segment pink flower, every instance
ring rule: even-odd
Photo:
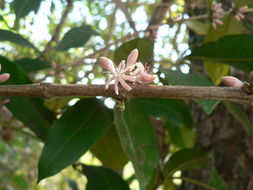
[[[240,8],[239,9],[235,15],[235,19],[240,22],[241,20],[245,19],[244,13],[248,11],[248,6],[244,6]]]
[[[107,90],[111,81],[114,81],[114,89],[116,94],[118,95],[119,93],[119,82],[122,86],[122,87],[128,91],[130,91],[132,88],[126,81],[142,83],[144,82],[147,83],[151,82],[155,80],[155,76],[147,73],[142,63],[140,62],[136,62],[138,57],[138,51],[139,50],[135,49],[130,52],[130,53],[127,59],[127,63],[125,65],[125,60],[121,61],[118,67],[115,67],[113,61],[105,57],[101,57],[100,60],[104,68],[108,70],[112,76],[110,77],[106,83],[105,87]]]
[[[211,8],[212,12],[212,25],[215,30],[217,27],[217,25],[222,25],[223,23],[224,22],[220,19],[224,18],[225,14],[224,15],[224,10],[222,8],[222,4],[221,3],[217,4],[213,4]]]
[[[238,88],[242,88],[244,85],[244,83],[238,79],[234,77],[230,76],[226,76],[222,78],[224,84],[228,86]]]
[[[8,80],[10,78],[10,74],[8,73],[3,73],[5,74],[0,74],[0,82],[4,82]],[[0,66],[0,72],[1,70],[1,64]]]

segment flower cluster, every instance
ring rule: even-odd
[[[248,11],[249,10],[248,6],[244,6],[240,8],[239,9],[235,15],[235,19],[240,22],[241,20],[245,19],[244,13]]]
[[[10,78],[10,74],[8,73],[2,73],[4,74],[0,74],[0,82],[5,82],[6,81]],[[1,63],[0,65],[0,72],[1,70]]]
[[[154,81],[156,77],[154,75],[148,74],[145,68],[141,62],[137,62],[138,55],[138,51],[139,50],[135,49],[130,52],[130,53],[125,64],[125,60],[121,61],[118,67],[115,67],[113,61],[105,57],[101,57],[100,60],[104,68],[108,70],[112,76],[110,77],[106,83],[105,87],[107,90],[111,81],[114,81],[114,89],[116,94],[118,95],[119,93],[119,82],[125,90],[129,91],[133,88],[126,82],[129,81],[135,83],[149,83]]]

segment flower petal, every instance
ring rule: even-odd
[[[127,59],[127,67],[131,67],[137,60],[138,56],[138,49],[135,49],[131,51]]]
[[[122,77],[120,77],[119,80],[120,83],[123,87],[125,89],[128,91],[130,91],[132,88],[126,83]]]
[[[136,76],[134,76],[122,75],[123,79],[131,82],[136,82]]]
[[[118,78],[115,79],[114,89],[116,94],[119,95],[118,81]]]
[[[8,73],[3,73],[5,74],[1,74],[0,77],[0,82],[4,82],[8,80],[10,78],[10,74]]]
[[[113,61],[105,57],[100,57],[100,61],[105,69],[109,70],[110,72],[115,73],[116,72],[115,69],[113,62]]]
[[[105,89],[108,89],[109,87],[110,82],[116,78],[114,75],[108,79],[105,85]]]
[[[143,73],[140,73],[137,77],[136,81],[141,83],[142,82],[148,83],[152,82],[157,78],[155,77],[157,76],[153,75],[147,73],[141,72]]]

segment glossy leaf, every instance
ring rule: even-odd
[[[239,106],[230,102],[224,102],[224,106],[225,105],[228,112],[233,115],[236,120],[238,120],[247,132],[249,134],[253,135],[253,126],[245,112],[241,109],[240,108]]]
[[[179,171],[191,170],[207,168],[210,165],[211,161],[206,152],[199,150],[190,148],[188,149],[184,149],[180,150],[172,155],[168,161],[165,165],[165,169],[164,170],[165,176],[169,177],[173,175],[174,172]]]
[[[208,79],[201,75],[188,74],[184,74],[180,72],[163,69],[161,67],[160,71],[165,74],[165,78],[164,80],[169,84],[176,85],[195,86],[213,86],[212,81],[211,83]],[[198,100],[194,101],[208,114],[211,114],[219,102],[217,101],[211,101]]]
[[[216,170],[217,169],[212,169],[211,175],[209,179],[208,184],[212,187],[216,188],[218,190],[228,190],[228,188],[226,184],[222,178],[220,176]]]
[[[19,34],[15,33],[11,31],[0,29],[0,41],[8,41],[16,44],[19,45],[35,49],[37,51],[39,51],[34,45],[22,36]]]
[[[88,181],[86,188],[86,190],[130,190],[129,186],[128,186],[127,182],[122,179],[121,176],[114,171],[108,168],[98,166],[94,166],[82,165],[83,167],[83,172],[86,177],[87,177]]]
[[[15,63],[19,65],[24,71],[29,72],[33,72],[38,71],[44,69],[50,68],[51,66],[51,64],[49,62],[43,61],[37,58],[35,59],[28,58],[24,58],[22,59],[16,60]]]
[[[253,35],[233,35],[229,36],[226,36],[222,38],[215,42],[211,42],[203,44],[203,45],[198,48],[194,49],[190,55],[185,58],[189,59],[195,59],[220,63],[223,63],[231,65],[247,72],[249,72],[253,70],[253,56],[252,51]]]
[[[142,188],[144,190],[152,176],[152,173],[157,164],[158,160],[158,153],[155,134],[154,129],[150,121],[150,116],[154,116],[161,117],[170,122],[180,127],[192,128],[192,123],[191,116],[187,106],[184,102],[179,100],[157,99],[144,99],[138,98],[130,101],[126,103],[126,107],[124,111],[115,111],[115,120],[116,128],[120,137],[121,142],[123,149],[133,163],[135,170],[137,178],[139,181],[141,190]]]
[[[73,106],[67,109],[60,119],[56,120],[51,129],[48,136],[41,155],[39,162],[39,174],[38,181],[53,175],[57,173],[66,167],[72,164],[89,149],[103,136],[112,123],[112,119],[110,110],[105,107],[99,100],[95,99],[91,99],[87,98],[80,101]]]
[[[138,61],[142,62],[144,64],[152,57],[153,47],[153,42],[148,39],[144,38],[136,38],[138,39],[131,40],[122,44],[119,48],[117,48],[114,54],[114,60],[116,64],[119,64],[121,60],[127,60],[127,58],[129,54],[133,49],[137,48],[139,52]]]
[[[5,97],[11,100],[10,103],[6,104],[6,105],[11,111],[17,119],[18,119],[25,124],[25,126],[29,127],[37,136],[44,140],[46,137],[51,124],[55,118],[54,117],[53,113],[48,110],[43,104],[43,99],[39,98],[17,97]],[[1,84],[30,84],[31,82],[27,75],[26,74],[18,65],[13,62],[9,61],[3,57],[0,57],[0,63],[2,67],[2,72],[5,72],[10,73],[11,77],[10,78],[7,82]]]
[[[60,42],[56,49],[59,51],[63,51],[67,50],[71,48],[75,48],[84,46],[88,41],[91,37],[93,35],[98,35],[98,33],[89,26],[87,25],[83,25],[85,26],[76,27],[72,28],[65,34],[63,38]]]
[[[128,159],[122,149],[120,142],[115,126],[111,126],[110,128],[102,138],[92,147],[91,151],[101,162],[102,160],[103,166],[105,166],[111,168],[117,171],[121,171],[124,166],[128,161]]]
[[[14,3],[14,9],[16,17],[16,19],[19,19],[25,16],[30,12],[32,11],[37,12],[40,6],[40,4],[42,0],[25,0],[19,1],[21,0],[15,0]]]

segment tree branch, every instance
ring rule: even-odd
[[[40,84],[16,85],[4,85],[0,86],[0,96],[21,96],[38,97],[47,98],[62,97],[71,96],[75,97],[90,96],[100,96],[109,97],[126,100],[133,98],[141,97],[146,98],[169,98],[174,99],[197,100],[210,100],[231,101],[237,103],[253,106],[253,95],[245,93],[242,89],[230,87],[209,87],[187,86],[169,86],[139,85],[132,85],[132,90],[128,92],[121,88],[120,91],[120,95],[117,96],[115,93],[112,84],[107,91],[104,85],[93,85],[71,84],[60,84],[42,83]]]

